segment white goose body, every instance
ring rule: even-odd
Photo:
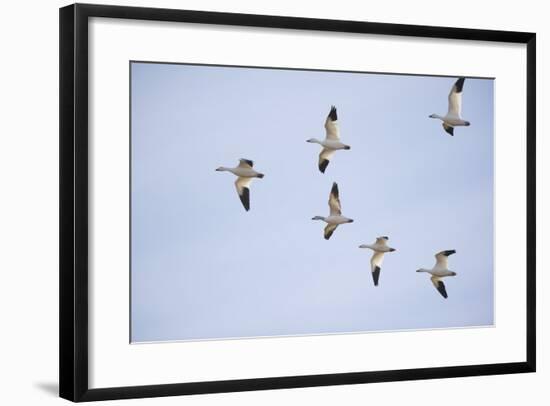
[[[448,269],[448,257],[457,252],[454,250],[447,250],[439,252],[435,255],[436,259],[436,265],[431,269],[421,268],[416,271],[421,272],[428,273],[432,275],[430,279],[433,285],[444,298],[448,297],[445,286],[441,278],[452,276],[456,276],[456,273]]]
[[[332,150],[346,150],[351,148],[347,145],[339,141],[329,140],[327,139],[323,140],[319,140],[315,138],[313,138],[307,141],[308,142],[312,143],[316,143],[326,148]]]
[[[363,244],[358,247],[361,248],[369,248],[375,252],[371,258],[371,270],[375,287],[378,286],[379,277],[384,255],[386,253],[395,251],[395,249],[388,246],[386,242],[390,239],[386,236],[377,237],[375,244]]]
[[[323,148],[319,154],[318,165],[320,172],[324,173],[330,161],[337,150],[349,150],[351,147],[345,144],[340,141],[339,130],[336,107],[332,106],[330,111],[325,121],[326,138],[323,141],[316,138],[312,138],[306,141],[312,143],[316,143],[322,146]]]
[[[334,231],[339,225],[347,223],[352,223],[354,220],[341,215],[341,205],[340,203],[338,186],[336,182],[334,182],[329,196],[329,202],[330,214],[328,217],[320,216],[316,216],[311,219],[314,220],[321,220],[327,223],[327,225],[324,230],[324,237],[327,241],[331,237]]]
[[[416,271],[418,272],[422,272],[429,273],[433,276],[440,277],[452,276],[456,276],[456,273],[452,271],[446,270],[442,270],[428,269],[422,268]]]
[[[216,171],[226,171],[232,173],[238,177],[235,182],[235,186],[242,204],[247,212],[250,208],[250,196],[249,187],[253,178],[263,178],[264,174],[258,172],[253,169],[253,161],[240,158],[238,166],[234,168],[222,167],[217,168]]]
[[[445,124],[452,127],[461,126],[469,126],[470,124],[469,122],[464,120],[459,117],[451,116],[447,115],[445,116],[441,116],[437,114],[433,114],[429,117],[439,119],[443,121],[443,125],[445,128]],[[454,131],[453,133],[449,133],[454,136]],[[446,128],[445,130],[448,132]]]
[[[351,221],[349,220],[354,221],[344,216],[338,215],[334,216],[323,217],[322,220],[328,224],[337,225],[338,225],[350,222]]]
[[[395,249],[390,247],[385,243],[388,239],[388,237],[384,236],[383,237],[379,237],[377,238],[377,242],[374,244],[363,244],[358,248],[368,248],[376,252],[384,253],[391,252],[395,251]],[[384,243],[380,242],[380,243],[378,243],[378,241],[383,239]]]
[[[428,117],[433,118],[443,121],[442,125],[445,131],[452,136],[454,135],[454,127],[459,126],[469,126],[470,122],[461,118],[462,92],[465,79],[462,77],[457,80],[451,89],[448,98],[448,111],[446,115],[442,116],[437,114],[433,114]]]
[[[251,168],[237,167],[233,168],[222,167],[215,169],[218,171],[227,171],[232,173],[237,176],[242,177],[252,178],[257,177],[261,174],[260,173]]]

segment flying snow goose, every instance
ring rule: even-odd
[[[253,178],[263,178],[264,174],[258,172],[253,169],[253,161],[251,160],[240,158],[238,166],[234,168],[220,167],[215,170],[218,171],[227,171],[232,173],[238,177],[235,183],[236,189],[240,199],[246,211],[250,210],[250,197],[249,186]]]
[[[330,210],[330,214],[328,217],[318,216],[313,217],[312,220],[321,220],[327,223],[327,225],[324,230],[324,237],[327,241],[330,238],[336,228],[341,224],[348,223],[352,223],[353,219],[347,218],[341,215],[341,203],[340,203],[338,186],[336,182],[334,182],[330,193],[328,202]]]
[[[395,249],[388,246],[386,242],[390,239],[386,236],[376,237],[376,240],[374,244],[363,244],[358,247],[361,248],[368,248],[374,251],[373,255],[371,258],[371,270],[375,287],[378,286],[379,277],[384,255],[386,253],[395,251]]]
[[[324,173],[332,157],[337,150],[349,150],[351,147],[340,142],[338,122],[337,119],[337,110],[335,106],[331,106],[331,109],[325,121],[326,138],[322,141],[315,138],[308,139],[307,142],[320,144],[323,148],[319,155],[318,165],[320,172]]]
[[[448,270],[448,256],[456,253],[456,250],[447,250],[439,252],[435,256],[436,260],[436,264],[431,270],[422,268],[417,270],[417,272],[425,272],[431,274],[431,280],[434,286],[443,297],[446,298],[448,297],[445,286],[441,278],[451,276],[456,276],[456,273]]]
[[[452,136],[454,135],[454,127],[459,126],[469,126],[470,122],[462,119],[461,116],[462,92],[465,78],[461,76],[455,83],[451,89],[448,98],[448,111],[445,117],[434,113],[428,117],[439,119],[443,121],[442,125],[445,131]]]

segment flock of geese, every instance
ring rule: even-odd
[[[325,173],[331,159],[337,150],[350,150],[351,146],[344,144],[340,140],[336,106],[332,106],[324,124],[326,135],[325,140],[319,140],[315,138],[308,139],[307,142],[318,144],[322,146],[318,161],[318,168],[321,173]],[[462,126],[469,126],[470,122],[461,118],[462,92],[465,78],[461,77],[454,83],[448,96],[448,113],[444,116],[433,114],[428,117],[441,120],[443,129],[453,137],[455,127]],[[254,164],[252,160],[240,159],[238,166],[232,168],[220,166],[216,171],[227,171],[237,176],[235,184],[239,199],[247,212],[250,208],[250,193],[249,186],[254,178],[262,179],[264,175],[253,168]],[[326,217],[322,216],[314,216],[311,220],[320,220],[326,223],[324,230],[324,238],[328,241],[339,225],[353,222],[354,220],[343,216],[341,206],[338,185],[334,182],[331,189],[328,202],[330,214]],[[445,250],[435,254],[436,262],[432,269],[421,268],[416,271],[431,274],[431,282],[444,299],[448,297],[445,285],[441,278],[457,275],[448,269],[448,257],[457,252],[453,250]],[[374,244],[362,244],[358,248],[367,248],[373,251],[370,263],[374,285],[378,286],[381,267],[384,254],[397,251],[387,245],[388,236],[377,237]]]

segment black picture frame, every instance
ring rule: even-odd
[[[73,4],[60,9],[60,280],[60,360],[60,396],[74,402],[258,390],[443,378],[532,372],[536,370],[536,163],[536,33],[376,23],[261,15],[83,4]],[[527,195],[526,286],[527,292],[526,354],[523,362],[365,372],[342,373],[302,376],[290,376],[235,380],[89,389],[88,381],[88,20],[92,17],[176,22],[339,32],[513,43],[525,44],[527,51],[526,77],[527,89]]]

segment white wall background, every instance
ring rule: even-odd
[[[58,252],[58,8],[67,3],[57,0],[4,2],[0,19],[2,61],[0,65],[0,255],[0,312],[1,318],[0,351],[0,403],[12,405],[25,404],[61,404],[66,401],[57,398]],[[401,403],[431,405],[460,405],[487,402],[500,405],[530,404],[543,405],[550,401],[550,353],[546,344],[550,326],[546,312],[550,305],[550,286],[544,272],[549,264],[543,253],[549,247],[544,238],[550,231],[550,221],[543,208],[550,203],[550,183],[545,181],[550,165],[544,158],[550,153],[550,145],[544,137],[547,127],[543,113],[549,110],[550,82],[545,74],[548,70],[550,28],[544,3],[531,0],[510,3],[463,0],[460,4],[423,0],[413,1],[359,2],[351,0],[323,1],[272,0],[261,2],[250,0],[179,0],[146,1],[102,0],[102,4],[113,4],[195,9],[355,20],[527,31],[536,31],[538,36],[538,186],[538,373],[532,374],[285,390],[132,401],[132,404],[243,405],[317,404],[328,405],[339,403],[355,405]],[[441,345],[440,351],[453,351]]]

